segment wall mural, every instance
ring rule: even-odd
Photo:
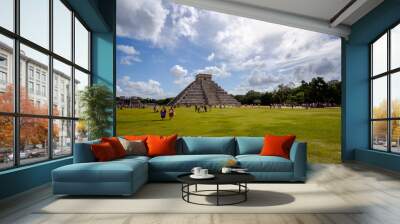
[[[263,136],[267,133],[280,135],[285,134],[295,134],[299,140],[308,141],[310,162],[340,162],[341,48],[341,41],[338,37],[200,9],[176,4],[170,1],[152,0],[119,0],[117,4],[117,89],[118,100],[117,121],[117,135],[157,134],[164,135],[174,134],[196,136]]]

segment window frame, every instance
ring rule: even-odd
[[[11,69],[14,81],[14,87],[13,112],[0,112],[0,116],[11,116],[13,119],[13,152],[14,156],[13,166],[10,167],[0,168],[0,172],[21,167],[45,162],[50,160],[63,158],[72,156],[74,151],[75,135],[75,124],[80,118],[75,116],[75,110],[73,106],[70,116],[59,116],[53,115],[53,59],[57,60],[67,65],[71,66],[71,83],[75,83],[75,68],[89,76],[89,81],[88,85],[91,86],[92,82],[92,73],[91,69],[92,61],[91,53],[92,45],[91,43],[92,31],[75,10],[64,0],[58,0],[67,8],[71,11],[71,16],[70,20],[71,24],[71,58],[68,59],[54,52],[53,37],[53,24],[54,19],[53,14],[53,0],[48,0],[49,4],[49,45],[48,49],[20,35],[20,0],[13,0],[14,19],[14,30],[12,31],[0,26],[0,34],[13,40],[14,47],[13,50],[13,63]],[[20,45],[22,44],[48,56],[49,60],[48,67],[48,84],[46,88],[48,99],[48,113],[45,115],[21,113],[20,108]],[[19,141],[20,135],[20,119],[25,117],[30,118],[43,118],[47,119],[48,125],[48,134],[47,139],[48,143],[48,157],[40,161],[31,163],[21,164],[20,157],[20,145]],[[53,120],[64,120],[71,121],[71,154],[54,157],[53,152],[52,136],[53,130]],[[89,66],[87,70],[75,63],[75,18],[81,23],[88,32],[89,38],[88,48]],[[72,99],[72,106],[75,103],[75,89],[73,84],[70,91],[73,95]],[[34,84],[36,79],[36,70],[33,70],[33,78]],[[30,74],[26,73],[27,80],[30,80]],[[41,83],[41,78],[38,82]]]
[[[400,21],[398,21],[392,25],[368,44],[369,50],[369,133],[369,150],[384,152],[394,154],[400,154],[400,152],[392,152],[392,121],[399,121],[400,117],[392,117],[392,100],[391,96],[392,88],[391,84],[392,76],[400,72],[400,67],[395,68],[391,69],[391,33],[392,29],[400,25]],[[373,81],[382,77],[386,77],[387,94],[386,117],[384,118],[373,118],[373,93],[374,89],[373,85]],[[386,34],[387,36],[387,53],[387,64],[386,71],[382,73],[374,75],[373,72],[373,44]],[[374,143],[373,122],[379,121],[386,121],[387,128],[386,133],[387,137],[386,142],[386,151],[381,150],[374,148]]]

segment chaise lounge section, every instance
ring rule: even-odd
[[[96,162],[90,146],[100,141],[94,141],[75,144],[74,163],[53,170],[53,194],[82,195],[132,195],[142,186],[149,181],[156,182],[169,181],[176,181],[176,177],[181,174],[190,172],[192,168],[198,166],[206,168],[213,172],[217,172],[231,160],[236,160],[241,167],[246,169],[256,177],[256,181],[263,182],[304,182],[306,178],[307,158],[306,143],[295,142],[292,146],[290,153],[290,159],[274,156],[259,156],[260,151],[263,145],[263,137],[182,137],[177,140],[176,149],[177,155],[159,156],[151,158],[146,156],[128,156],[121,159],[105,162]]]

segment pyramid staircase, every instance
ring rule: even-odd
[[[240,106],[241,104],[234,97],[230,95],[224,90],[216,83],[212,79],[212,75],[208,74],[198,74],[195,80],[191,83],[168,104],[172,106],[179,105],[207,105],[211,106],[216,105],[223,105]]]

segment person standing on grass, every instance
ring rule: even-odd
[[[174,117],[175,111],[174,113],[174,108],[172,107],[170,107],[169,112],[169,118],[170,120]]]
[[[166,116],[167,111],[166,110],[165,106],[163,106],[160,112],[161,119],[164,120]]]

